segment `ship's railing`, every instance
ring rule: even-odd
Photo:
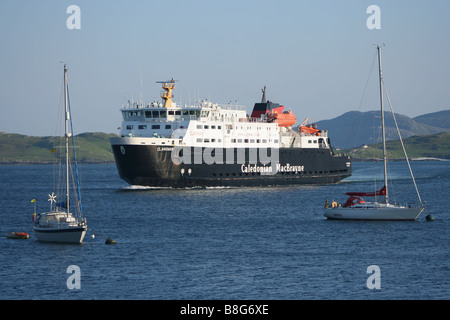
[[[243,118],[239,119],[239,122],[244,122],[259,123],[263,123],[268,122],[267,119],[263,118],[247,117],[248,118]]]
[[[246,106],[242,105],[223,104],[218,104],[219,107],[225,110],[236,110],[240,111],[244,110],[244,111],[246,110]]]
[[[141,102],[129,101],[127,101],[127,103],[122,104],[122,109],[135,109],[154,108],[163,108],[163,104],[161,102],[157,102],[155,101],[151,103],[147,103],[145,104]]]
[[[220,108],[226,110],[246,110],[246,105],[228,104],[217,104],[206,101],[198,102],[191,105],[177,105],[172,109],[192,109],[209,108],[213,109]],[[122,105],[122,109],[140,109],[161,108],[165,108],[162,103],[154,102],[145,104],[141,102],[133,102],[129,101]]]

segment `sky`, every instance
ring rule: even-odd
[[[204,98],[220,104],[235,103],[245,105],[250,114],[254,103],[261,101],[261,89],[266,86],[268,99],[286,106],[296,114],[299,123],[308,116],[312,122],[334,118],[346,112],[376,110],[379,104],[376,63],[372,69],[377,44],[382,44],[383,75],[395,112],[412,117],[427,113],[450,109],[450,23],[450,1],[358,0],[188,0],[157,1],[153,0],[108,1],[44,0],[0,0],[0,131],[37,136],[55,135],[59,111],[62,101],[63,61],[68,67],[70,97],[75,133],[92,132],[117,133],[121,122],[120,108],[127,100],[143,98],[146,103],[160,98],[161,86],[155,81],[177,79],[174,101],[185,103]],[[73,11],[66,12],[71,4],[79,7],[79,19],[74,20]],[[378,5],[379,15],[367,10],[370,5]],[[79,29],[67,28],[71,25],[79,21]],[[377,23],[380,29],[367,27]]]

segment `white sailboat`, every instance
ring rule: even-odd
[[[380,95],[382,133],[383,150],[384,172],[384,186],[381,190],[373,192],[350,192],[346,193],[349,197],[346,203],[342,206],[338,206],[334,205],[330,207],[326,204],[324,216],[329,219],[348,220],[416,220],[425,209],[421,199],[401,137],[397,124],[394,113],[392,112],[401,144],[403,149],[413,182],[417,193],[418,199],[420,204],[415,207],[411,206],[394,204],[389,203],[388,175],[387,168],[386,142],[383,99],[383,82],[381,62],[381,47],[377,46],[379,73]],[[375,201],[371,202],[365,201],[363,197],[376,197],[381,195],[385,200],[382,202]],[[427,220],[433,220],[432,216],[427,213]]]
[[[87,230],[87,225],[86,218],[82,218],[82,213],[77,166],[76,162],[75,147],[74,150],[74,163],[76,174],[76,192],[72,195],[70,194],[70,176],[71,166],[69,156],[69,138],[73,137],[73,131],[71,123],[71,115],[68,92],[67,71],[66,65],[64,65],[64,94],[65,116],[65,179],[65,201],[57,202],[57,197],[53,192],[49,195],[50,207],[50,211],[38,214],[33,216],[34,224],[34,231],[37,239],[41,241],[52,242],[77,243],[82,243]],[[70,212],[72,201],[70,201],[71,195],[73,199],[73,206],[74,213]]]

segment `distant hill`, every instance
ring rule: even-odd
[[[450,110],[446,110],[442,111],[431,113],[426,114],[413,118],[416,122],[433,126],[436,126],[447,129],[447,131],[450,131]]]
[[[403,140],[409,158],[431,158],[450,159],[450,132],[443,132],[435,135],[419,136],[414,136]],[[353,159],[372,159],[376,158],[380,159],[383,157],[382,150],[382,143],[371,145],[365,148],[357,148],[351,151],[350,153]],[[387,142],[386,146],[389,159],[404,159],[403,151],[399,140],[393,140]]]
[[[20,163],[49,162],[54,161],[59,157],[60,145],[60,137],[38,137],[0,132],[0,163]],[[116,136],[115,134],[95,133],[84,133],[75,136],[77,159],[79,163],[88,162],[113,162],[114,159],[108,138]]]
[[[357,147],[363,145],[368,145],[381,142],[381,119],[379,111],[371,111],[365,112],[351,111],[333,119],[320,121],[317,122],[319,128],[328,130],[332,146],[344,149]],[[413,136],[419,136],[436,134],[442,132],[450,132],[450,110],[440,112],[427,114],[412,119],[402,114],[395,114],[400,130],[402,137],[407,138]],[[394,140],[398,139],[397,133],[391,112],[385,112],[386,136],[387,140]]]

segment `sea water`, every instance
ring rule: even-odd
[[[416,222],[387,222],[331,221],[322,217],[325,200],[345,202],[348,191],[372,191],[381,187],[380,163],[354,163],[352,177],[333,185],[244,188],[200,188],[178,189],[129,186],[118,177],[115,165],[80,165],[83,208],[89,230],[82,245],[41,243],[33,235],[32,216],[35,198],[38,212],[49,210],[48,194],[52,192],[52,165],[0,166],[0,299],[260,299],[450,299],[450,198],[450,162],[411,162],[419,190],[428,210],[435,218],[435,222],[427,222],[423,213]],[[418,200],[405,162],[394,162],[389,165],[392,178],[391,200],[414,204]],[[13,231],[30,233],[29,240],[7,240],[6,234]],[[118,244],[106,246],[105,237],[112,237]],[[378,266],[376,275],[371,266]],[[376,280],[377,286],[370,286]],[[78,286],[72,286],[74,280]]]

